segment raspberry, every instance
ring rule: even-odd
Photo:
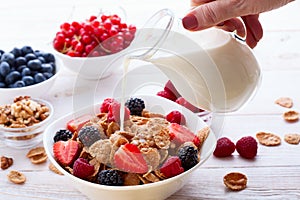
[[[181,112],[177,111],[171,111],[170,113],[166,115],[166,120],[170,122],[171,123],[175,123],[184,125],[186,124],[186,120],[184,116]]]
[[[141,116],[142,114],[143,109],[145,108],[145,104],[143,100],[139,98],[130,98],[130,99],[126,101],[125,106],[130,110],[130,114],[132,115]]]
[[[98,180],[99,184],[103,185],[118,186],[122,186],[124,182],[124,179],[123,181],[122,177],[117,170],[102,170],[98,175]]]
[[[75,176],[83,179],[88,177],[92,175],[94,172],[94,166],[90,164],[89,164],[88,160],[87,160],[83,158],[79,158],[74,162],[73,169],[73,175]]]
[[[181,161],[183,167],[185,171],[189,170],[191,168],[196,165],[199,161],[198,156],[198,150],[192,146],[182,146],[178,151],[178,155]]]
[[[103,113],[108,113],[109,109],[109,105],[113,102],[116,101],[112,98],[108,98],[104,99],[104,100],[102,104],[101,103],[100,112]]]
[[[220,157],[226,157],[232,155],[232,154],[235,150],[235,145],[230,139],[226,137],[222,137],[217,140],[217,144],[215,149],[213,153],[215,155],[213,156]]]
[[[67,141],[67,140],[72,138],[73,135],[71,131],[63,129],[62,129],[58,131],[57,131],[53,139],[55,143],[56,142],[61,140],[63,141]]]
[[[101,139],[101,134],[99,130],[96,127],[92,126],[86,126],[82,128],[81,128],[78,134],[78,137],[81,142],[86,146],[90,147],[93,143]]]
[[[175,176],[184,172],[184,168],[182,166],[181,161],[178,156],[171,156],[166,160],[160,169],[161,174],[162,173],[168,178]]]
[[[257,154],[258,144],[257,146],[257,141],[251,136],[245,136],[238,140],[236,144],[236,149],[237,151],[240,155],[241,156],[245,158],[250,159],[254,158]]]

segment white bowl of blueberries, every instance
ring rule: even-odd
[[[61,65],[59,60],[51,53],[33,49],[31,46],[24,46],[20,48],[15,47],[10,51],[6,52],[0,49],[0,87],[1,101],[5,101],[12,98],[16,96],[25,95],[37,97],[44,95],[44,91],[49,91],[53,84],[58,74]]]

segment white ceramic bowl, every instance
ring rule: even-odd
[[[11,128],[0,126],[0,140],[7,146],[19,149],[34,147],[35,146],[42,141],[43,137],[43,133],[47,126],[51,122],[54,112],[53,106],[48,102],[44,100],[31,98],[33,100],[39,103],[43,104],[49,108],[49,116],[44,120],[31,126],[30,126],[23,128]],[[9,104],[11,104],[10,101]]]
[[[80,77],[86,79],[102,79],[107,77],[111,75],[114,70],[121,67],[122,61],[123,60],[119,57],[124,53],[122,51],[117,53],[104,56],[92,57],[72,57],[54,50],[56,56],[60,58],[61,59],[64,66],[69,70],[75,73]]]
[[[49,91],[52,87],[53,86],[56,79],[59,75],[62,66],[62,62],[59,58],[55,57],[56,61],[56,73],[51,77],[43,82],[28,86],[19,88],[0,88],[0,96],[1,96],[0,100],[0,104],[4,104],[4,103],[12,101],[15,97],[20,96],[29,96],[33,98],[41,98],[45,96],[45,92]]]
[[[63,169],[56,161],[53,156],[52,148],[53,144],[53,138],[56,131],[62,128],[65,128],[67,122],[75,116],[81,116],[85,114],[89,114],[94,115],[99,109],[100,105],[95,105],[83,109],[65,116],[53,122],[46,130],[44,136],[44,146],[49,159],[69,180],[71,185],[75,187],[89,198],[94,199],[117,200],[115,199],[130,200],[163,200],[182,188],[194,171],[207,160],[215,148],[216,140],[214,133],[211,131],[201,150],[201,159],[199,163],[191,169],[179,175],[159,182],[135,186],[107,186],[85,181],[72,175]],[[187,126],[194,132],[206,126],[208,126],[199,117],[190,111],[175,103],[158,96],[137,96],[145,101],[146,109],[153,112],[165,114],[175,109],[181,111],[185,116],[187,120]]]

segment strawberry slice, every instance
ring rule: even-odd
[[[68,166],[72,165],[79,155],[80,151],[80,148],[79,143],[73,140],[70,140],[66,141],[59,141],[53,144],[53,151],[55,159],[62,165],[64,166]]]
[[[68,124],[66,125],[68,130],[69,130],[73,133],[77,131],[78,132],[83,126],[85,124],[90,121],[90,119],[93,117],[90,115],[85,115],[81,116],[75,119],[73,119],[66,123]]]
[[[157,93],[157,96],[160,96],[164,98],[168,99],[172,101],[174,101],[178,98],[172,93],[164,90],[160,91]]]
[[[116,167],[120,170],[131,173],[145,173],[148,171],[148,167],[146,162],[142,154],[136,145],[128,143],[126,144],[121,146],[116,152],[114,156],[114,161],[115,167]]]
[[[101,105],[100,110],[101,113],[108,113],[110,104],[115,101],[113,98],[108,98],[104,99],[104,100]]]
[[[198,112],[202,112],[205,111],[201,109],[196,107],[197,106],[192,105],[192,104],[182,97],[179,97],[175,102],[192,111],[193,112],[197,113]]]
[[[164,90],[168,92],[168,93],[172,93],[174,97],[175,95],[176,97],[177,98],[181,97],[181,96],[173,84],[170,80],[168,80],[164,87]]]
[[[178,124],[176,123],[171,123],[169,126],[169,132],[172,139],[178,144],[182,144],[186,142],[192,142],[197,143],[199,142],[197,136],[186,127]],[[195,145],[197,145],[196,143]]]
[[[162,173],[168,178],[175,176],[184,172],[184,168],[182,166],[180,158],[177,156],[171,156],[166,160],[160,169],[161,174]]]
[[[107,118],[108,122],[113,122],[120,123],[121,119],[120,121],[120,114],[121,104],[119,102],[115,101],[114,101],[109,105]],[[125,105],[124,107],[125,110],[124,115],[124,121],[129,119],[130,115],[130,111]]]

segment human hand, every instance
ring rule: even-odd
[[[263,12],[269,11],[283,6],[295,0],[260,0],[259,2],[256,0],[191,0],[191,5],[196,7],[188,13],[182,20],[183,26],[187,29],[193,31],[198,31],[215,26],[226,31],[236,31],[237,35],[244,37],[246,36],[246,43],[252,48],[254,48],[262,37],[263,35],[263,30],[260,22],[259,21],[259,14]]]

